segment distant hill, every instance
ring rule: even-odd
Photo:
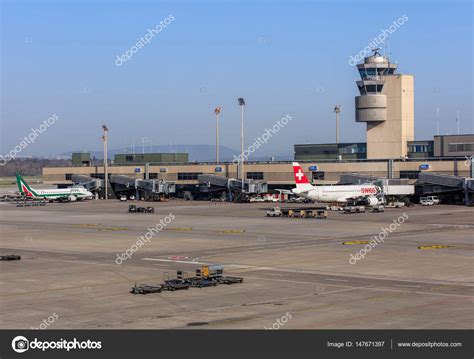
[[[42,171],[43,167],[70,166],[71,164],[71,160],[61,159],[28,158],[27,158],[18,158],[8,162],[5,166],[0,166],[0,177],[7,177],[14,176],[19,173],[25,176],[31,176],[42,175]]]

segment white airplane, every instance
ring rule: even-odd
[[[378,187],[372,184],[354,185],[335,185],[315,186],[311,185],[308,179],[304,173],[299,163],[293,161],[294,178],[297,186],[290,191],[299,197],[303,197],[318,202],[341,203],[345,203],[350,199],[361,199],[368,205],[373,206],[379,204],[379,200],[377,197],[380,191]]]
[[[73,187],[66,189],[54,189],[36,190],[30,187],[19,174],[16,176],[19,192],[23,196],[33,198],[52,200],[67,201],[73,202],[78,200],[89,199],[93,199],[93,194],[89,191],[82,187]]]

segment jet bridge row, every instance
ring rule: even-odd
[[[133,177],[122,175],[111,175],[109,181],[114,191],[117,195],[124,194],[131,195],[129,194],[134,194],[137,199],[152,200],[163,196],[167,196],[176,192],[176,186],[174,182],[167,182],[162,180],[152,179],[138,179]]]
[[[200,193],[220,193],[222,194],[227,193],[231,195],[254,194],[268,193],[268,186],[266,182],[250,180],[245,180],[242,194],[242,180],[234,179],[216,175],[204,174],[202,175],[198,175],[198,186]]]

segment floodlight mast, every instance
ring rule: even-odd
[[[241,190],[243,194],[245,189],[244,184],[244,154],[243,156],[244,150],[244,110],[245,102],[244,98],[238,98],[238,103],[241,108],[241,153],[240,164],[240,168],[241,176],[240,174],[241,182]]]
[[[106,125],[102,125],[103,133],[102,140],[103,138],[104,152],[104,156],[103,154],[104,160],[104,177],[105,195],[105,199],[108,199],[108,134],[109,130],[107,126]]]
[[[341,105],[337,105],[334,107],[334,111],[336,114],[336,144],[340,143],[339,142],[339,114],[342,108],[342,106]]]
[[[216,116],[216,163],[219,163],[219,116],[222,111],[222,108],[218,106],[219,107],[216,107],[214,111]]]

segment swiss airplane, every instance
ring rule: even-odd
[[[304,173],[299,163],[293,162],[294,177],[296,184],[296,188],[294,188],[290,191],[295,195],[319,202],[340,203],[346,203],[348,199],[355,199],[359,198],[364,200],[367,205],[374,206],[380,202],[377,196],[380,191],[378,187],[372,184],[354,185],[335,185],[315,186],[311,185],[308,179]]]
[[[19,175],[16,176],[19,193],[23,196],[31,198],[37,198],[51,200],[67,201],[72,202],[79,200],[88,199],[93,199],[93,194],[89,191],[84,188],[77,188],[73,187],[68,189],[54,189],[36,190],[29,186],[21,176]]]

